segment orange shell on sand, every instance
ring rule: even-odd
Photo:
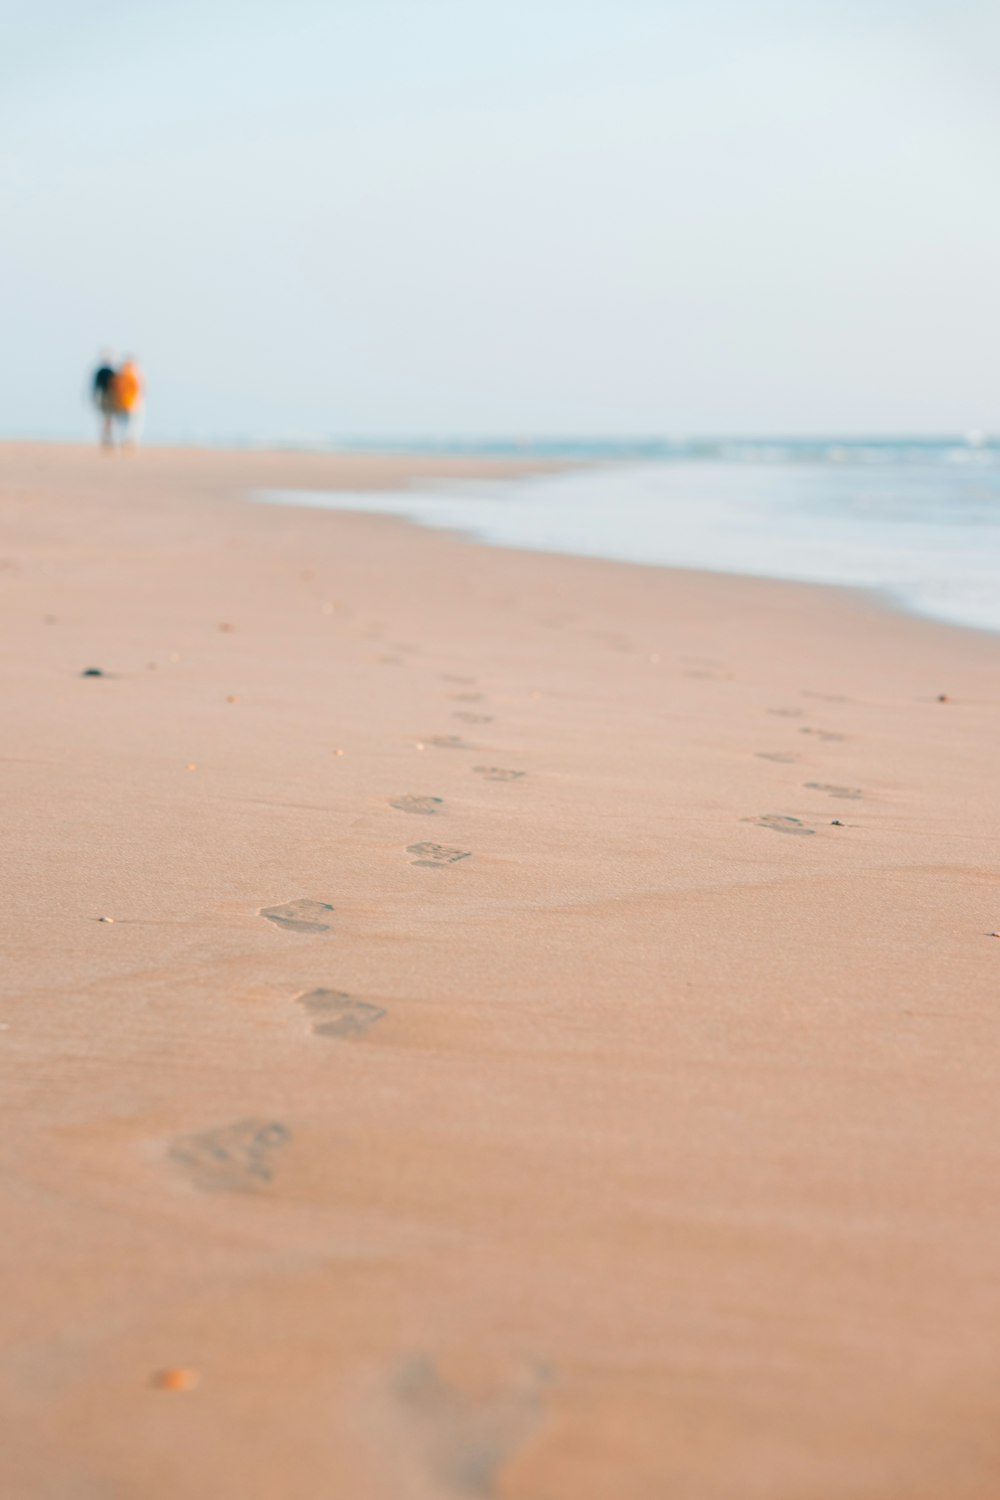
[[[173,1391],[188,1391],[193,1389],[198,1385],[200,1376],[195,1370],[180,1368],[167,1368],[156,1373],[153,1378],[153,1383],[158,1389]]]

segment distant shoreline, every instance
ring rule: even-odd
[[[341,490],[300,496],[295,491],[258,493],[260,500],[394,515],[494,546],[628,563],[867,590],[894,608],[966,628],[1000,633],[1000,604],[996,560],[1000,555],[1000,468],[991,454],[937,450],[933,460],[923,461],[883,449],[858,462],[758,457],[740,461],[611,457],[560,462],[483,487],[432,478],[394,493],[360,494],[356,503]]]
[[[789,459],[834,463],[871,458],[883,450],[922,459],[948,454],[1000,464],[1000,434],[982,433],[900,434],[830,434],[707,434],[667,437],[644,435],[618,436],[545,436],[528,438],[506,435],[442,438],[374,438],[370,437],[257,439],[222,436],[216,439],[186,437],[150,439],[143,446],[153,451],[293,452],[405,457],[544,459],[593,459],[711,461],[758,461],[767,455],[786,454]],[[32,445],[65,447],[86,444],[87,438],[79,433],[67,436],[0,436],[0,447]]]

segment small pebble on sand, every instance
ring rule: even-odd
[[[239,695],[228,695],[226,701],[230,704],[237,704],[241,701]]]
[[[193,772],[197,770],[197,763],[186,763],[186,770],[189,772]]]
[[[178,1368],[168,1368],[155,1373],[152,1380],[153,1385],[158,1389],[176,1392],[190,1391],[198,1385],[200,1378],[198,1372],[192,1369]]]
[[[102,677],[105,675],[102,669],[94,667],[89,667],[80,674],[84,677]]]
[[[941,703],[945,703],[950,702],[949,695],[945,694],[939,694],[937,700],[937,701]]]
[[[99,922],[113,924],[115,920],[112,916],[101,916],[97,919]]]

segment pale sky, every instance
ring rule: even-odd
[[[100,348],[137,353],[149,379],[148,437],[275,440],[464,435],[929,432],[1000,428],[1000,5],[988,0],[326,0],[0,0],[0,434],[79,436],[94,426],[80,393]]]

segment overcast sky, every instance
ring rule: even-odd
[[[906,432],[1000,429],[1000,5],[972,0],[270,0],[0,0],[0,432],[74,436],[91,430],[80,389],[101,346],[137,352],[149,378],[149,436],[258,439],[462,435]]]

